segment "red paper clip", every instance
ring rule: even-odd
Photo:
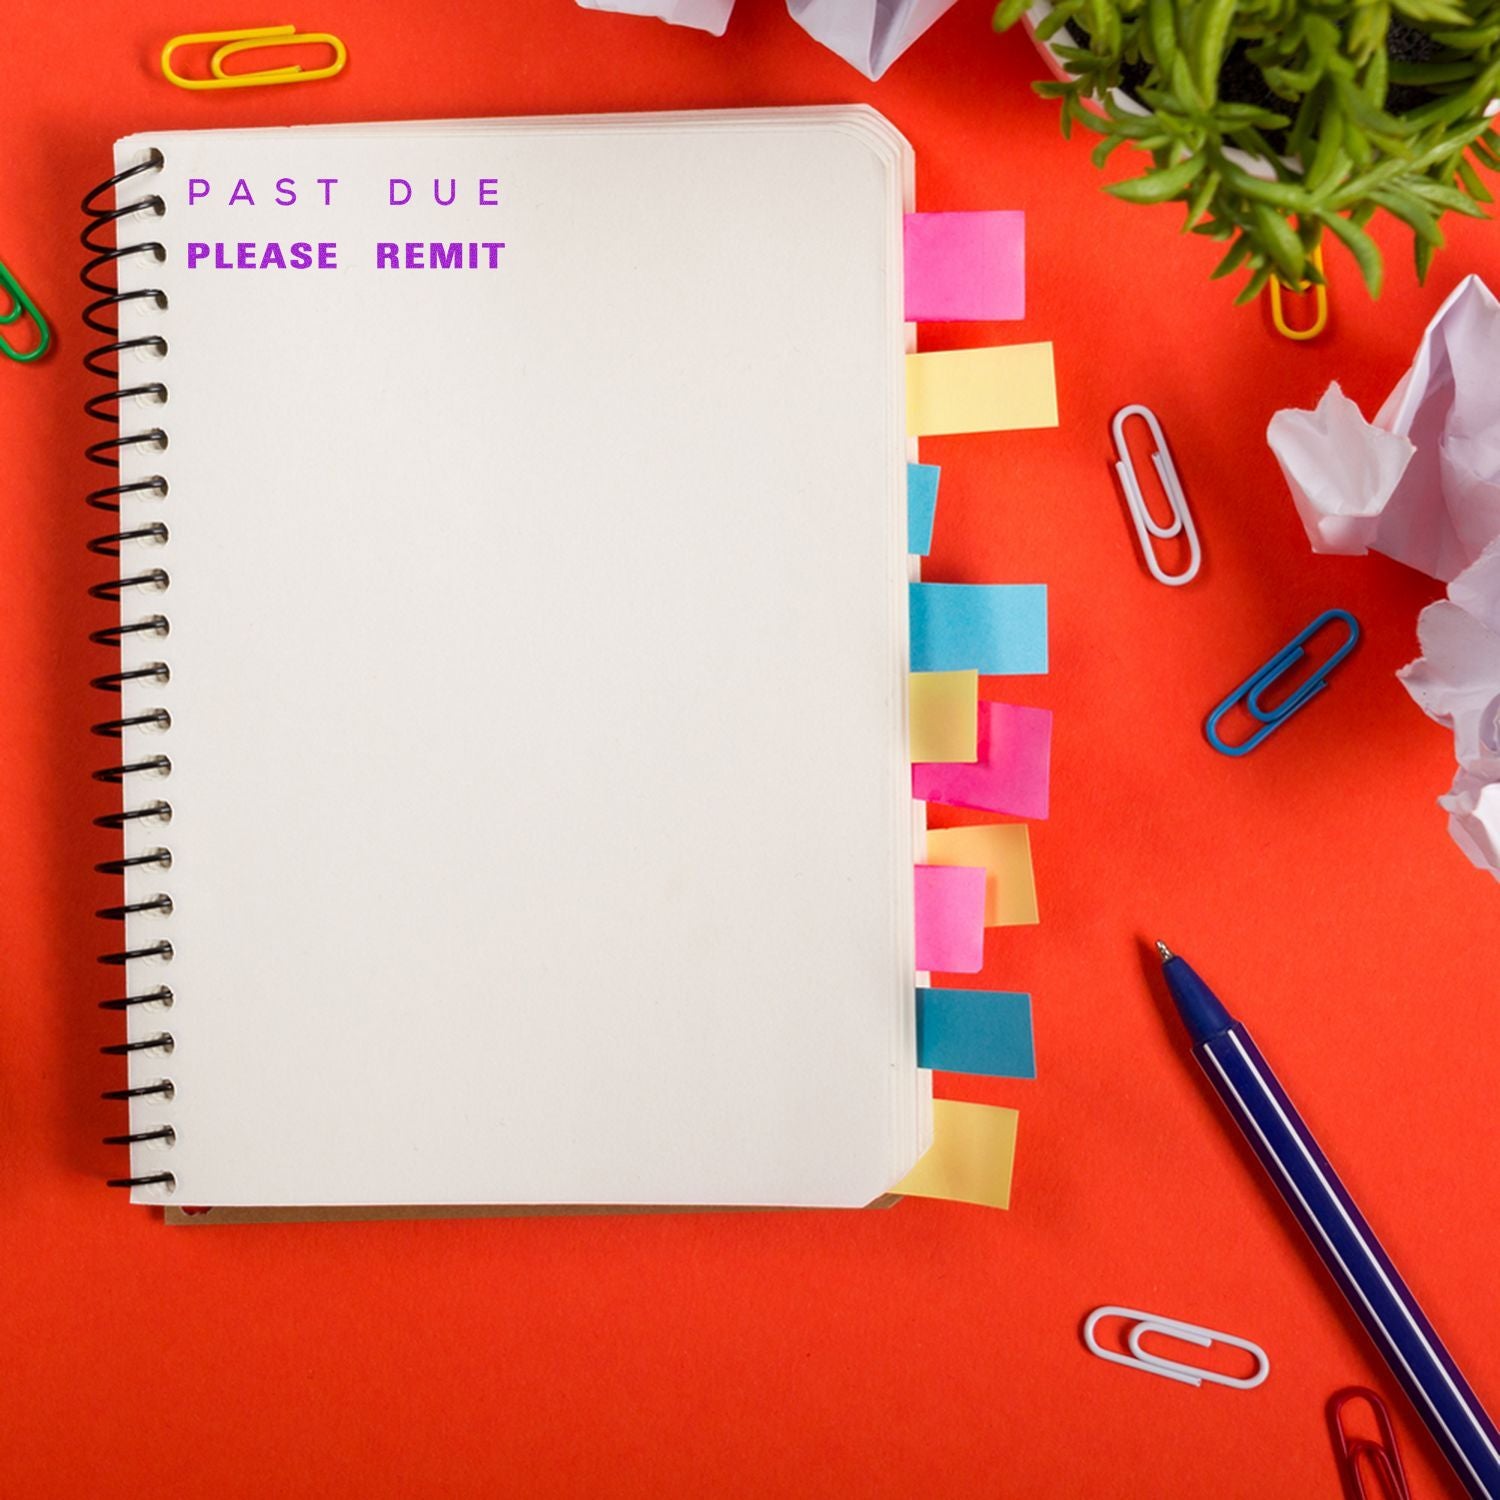
[[[1365,1387],[1354,1386],[1335,1392],[1328,1402],[1327,1415],[1341,1480],[1348,1500],[1412,1500],[1401,1459],[1395,1431],[1387,1408],[1377,1393]],[[1379,1435],[1378,1440],[1352,1435],[1343,1426],[1343,1409],[1353,1400],[1362,1400],[1371,1408]],[[1366,1470],[1378,1481],[1374,1490],[1368,1489],[1365,1482]]]

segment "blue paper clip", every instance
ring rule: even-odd
[[[1344,609],[1331,609],[1324,612],[1221,701],[1209,715],[1203,732],[1212,748],[1225,755],[1239,757],[1253,750],[1327,685],[1328,676],[1353,649],[1359,639],[1360,628],[1356,619]],[[1280,704],[1268,709],[1262,701],[1265,693],[1307,655],[1303,645],[1331,621],[1342,621],[1347,628],[1347,637],[1319,668]],[[1218,733],[1218,725],[1225,715],[1242,701],[1247,712],[1263,726],[1238,745],[1226,744]]]

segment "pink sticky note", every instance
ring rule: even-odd
[[[1020,211],[909,213],[904,218],[905,316],[908,321],[1014,320],[1024,317],[1024,213]]]
[[[913,795],[921,800],[1033,819],[1048,817],[1050,744],[1052,717],[1051,710],[980,701],[977,735],[977,760],[973,763],[926,763],[913,765]]]
[[[921,970],[974,974],[982,969],[986,881],[986,871],[982,868],[919,865],[915,867],[916,923],[916,969]]]

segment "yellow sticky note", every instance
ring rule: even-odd
[[[1029,829],[1024,823],[978,825],[928,831],[926,861],[930,865],[983,866],[987,872],[984,923],[986,927],[1035,924],[1039,919],[1029,841]]]
[[[1058,414],[1052,343],[1037,343],[908,354],[906,361],[907,431],[916,437],[1058,426]]]
[[[913,762],[977,762],[978,671],[913,672],[909,678],[910,758]]]
[[[908,1175],[891,1190],[895,1193],[1002,1208],[1009,1207],[1018,1119],[1017,1111],[1007,1108],[947,1100],[934,1100],[934,1143]]]

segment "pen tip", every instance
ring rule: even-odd
[[[1165,943],[1156,939],[1155,946],[1164,964],[1174,956]]]

